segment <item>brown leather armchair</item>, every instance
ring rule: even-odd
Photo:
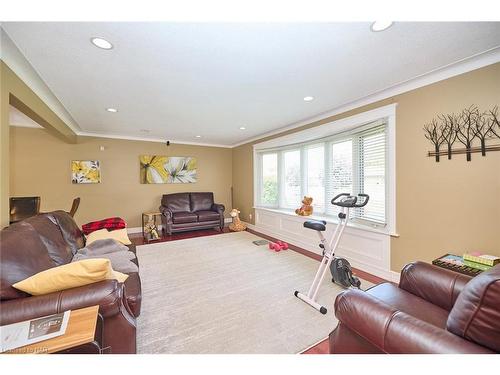
[[[330,352],[343,354],[356,353],[427,353],[500,353],[500,264],[472,279],[466,276],[425,263],[417,262],[408,265],[402,271],[399,286],[389,283],[380,284],[364,292],[357,290],[349,290],[340,294],[335,301],[335,313],[339,321],[338,326],[330,335]]]
[[[213,193],[209,192],[193,192],[191,193],[179,193],[163,195],[159,209],[161,213],[163,233],[170,235],[175,232],[218,227],[221,231],[224,226],[224,205],[214,203]]]
[[[0,326],[74,309],[99,305],[101,331],[99,340],[106,353],[136,353],[136,317],[140,314],[141,291],[140,279],[138,273],[131,273],[125,283],[120,283],[115,280],[108,280],[45,295],[31,296],[12,287],[14,283],[50,268],[71,262],[74,252],[84,246],[84,237],[70,215],[62,210],[35,216],[12,225],[0,231]],[[95,348],[82,348],[74,348],[79,353]]]

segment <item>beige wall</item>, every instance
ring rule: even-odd
[[[116,216],[123,217],[131,228],[141,226],[141,212],[157,211],[162,194],[186,191],[213,191],[217,202],[226,205],[228,212],[231,207],[232,162],[231,149],[173,144],[167,148],[164,144],[159,143],[87,137],[78,137],[78,144],[68,144],[53,136],[45,130],[11,127],[10,136],[11,157],[10,164],[10,192],[12,196],[37,195],[41,196],[41,211],[47,211],[57,209],[69,210],[73,198],[81,196],[81,205],[74,219],[80,224],[105,217]],[[140,154],[155,154],[175,156],[192,156],[198,158],[198,182],[193,184],[164,184],[148,185],[139,183],[139,158]],[[71,183],[70,160],[99,160],[101,164],[102,182],[98,184],[75,185]],[[100,145],[104,146],[104,151],[100,151]]]
[[[370,105],[316,122],[275,136],[262,139],[233,149],[233,166],[234,206],[242,210],[242,219],[251,221],[248,215],[253,213],[253,182],[252,145],[262,141],[309,128],[394,102],[398,104],[396,115],[396,140],[397,230],[401,237],[391,239],[391,270],[399,271],[407,262],[419,259],[429,261],[448,252],[460,254],[468,250],[479,250],[500,256],[500,152],[489,152],[485,158],[473,153],[472,162],[466,162],[464,155],[457,155],[450,161],[446,160],[436,163],[433,158],[426,157],[426,151],[432,147],[424,137],[422,129],[424,123],[441,113],[456,112],[475,103],[485,110],[500,104],[500,63],[493,65],[387,99]]]
[[[0,228],[9,224],[9,139],[9,105],[12,105],[47,129],[47,131],[65,142],[76,142],[76,135],[3,61],[0,61],[0,100],[1,104],[0,119],[0,155],[1,159],[0,182]]]

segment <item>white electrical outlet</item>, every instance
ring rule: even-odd
[[[252,214],[251,213],[248,215],[250,220],[252,220]]]

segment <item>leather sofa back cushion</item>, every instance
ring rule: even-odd
[[[47,215],[59,226],[63,237],[70,247],[73,254],[77,253],[77,250],[85,246],[85,239],[82,232],[72,217],[67,212],[59,210],[60,211],[54,211]]]
[[[167,207],[173,212],[187,212],[191,211],[189,193],[178,193],[172,194],[163,195],[162,200],[162,205]]]
[[[447,330],[455,334],[496,351],[500,353],[500,264],[481,274],[472,279],[465,287],[458,297],[454,306],[449,315],[447,323]]]
[[[55,266],[55,265],[40,237],[31,224],[24,222],[19,222],[8,227],[0,232],[0,299],[5,300],[26,297],[26,294],[13,288],[12,285],[42,271],[46,270]]]
[[[24,220],[33,226],[33,227],[38,233],[48,252],[49,256],[57,266],[71,262],[73,255],[71,247],[65,240],[58,225],[53,222],[46,214],[42,214]]]
[[[212,209],[212,206],[214,202],[213,193],[209,192],[202,192],[198,193],[191,193],[191,212],[204,211],[208,211]]]

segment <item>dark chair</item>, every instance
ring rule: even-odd
[[[76,213],[80,203],[80,197],[78,197],[73,200],[72,206],[69,213],[72,216],[70,217],[74,217],[75,213]]]
[[[387,353],[421,354],[440,353],[500,353],[500,264],[473,278],[428,264],[420,262],[408,264],[402,271],[399,286],[391,283],[378,284],[364,292],[357,290],[349,290],[340,294],[335,301],[335,313],[339,321],[337,327],[330,335],[330,353],[341,354],[357,353],[362,354]]]
[[[39,214],[40,210],[40,197],[10,197],[10,224],[14,223]]]

